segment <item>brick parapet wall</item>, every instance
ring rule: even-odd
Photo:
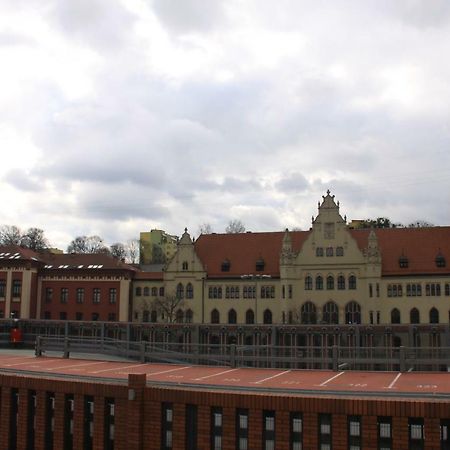
[[[36,391],[37,401],[35,416],[35,450],[44,450],[47,393],[55,393],[54,450],[64,448],[64,420],[65,394],[74,395],[74,450],[84,450],[84,434],[85,396],[92,396],[94,400],[94,450],[105,449],[105,398],[113,398],[115,402],[115,448],[127,450],[156,450],[161,448],[161,411],[163,402],[173,403],[173,450],[184,450],[186,443],[186,430],[186,405],[197,405],[197,418],[198,450],[210,449],[211,407],[221,407],[223,414],[223,450],[234,450],[236,443],[236,409],[243,408],[249,410],[249,448],[255,449],[262,448],[263,424],[263,411],[275,411],[276,450],[289,450],[290,412],[301,412],[303,419],[303,449],[316,450],[318,445],[318,418],[321,413],[332,414],[332,437],[334,450],[344,450],[348,448],[347,428],[349,415],[361,416],[363,449],[373,450],[377,448],[377,421],[379,416],[392,417],[393,448],[400,450],[409,449],[408,418],[423,418],[425,429],[425,450],[440,450],[440,419],[450,419],[450,407],[448,402],[440,400],[361,398],[323,396],[319,397],[269,393],[214,391],[176,387],[170,388],[146,384],[145,375],[130,375],[128,383],[104,383],[100,380],[96,381],[68,380],[0,374],[0,399],[1,403],[0,426],[0,449],[7,449],[9,444],[11,401],[11,388],[19,389],[19,402],[17,450],[26,450],[26,446],[30,391]]]

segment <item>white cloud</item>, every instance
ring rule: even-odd
[[[3,155],[0,178],[6,211],[3,221],[25,227],[36,225],[44,228],[55,244],[65,248],[72,237],[81,234],[99,234],[111,241],[126,240],[144,229],[156,226],[178,234],[186,226],[195,231],[200,223],[210,222],[216,231],[222,231],[230,218],[240,217],[252,231],[298,226],[307,230],[318,199],[330,188],[350,219],[390,214],[394,221],[409,222],[419,216],[437,224],[450,224],[448,172],[450,168],[449,144],[450,74],[450,8],[445,0],[403,2],[342,0],[334,2],[281,0],[276,4],[262,0],[237,1],[99,0],[74,2],[7,0],[0,5],[0,86],[0,146]]]

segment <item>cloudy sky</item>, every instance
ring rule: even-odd
[[[279,230],[289,226],[307,229],[321,197],[329,188],[341,203],[341,211],[349,219],[386,216],[399,223],[422,219],[440,225],[450,225],[450,2],[446,0],[337,0],[333,1],[263,0],[0,0],[0,188],[2,205],[0,224],[43,227],[52,244],[65,249],[73,236],[99,234],[109,243],[137,237],[140,231],[158,227],[180,235],[186,225],[195,237],[200,223],[208,222],[219,233],[230,219],[241,219],[251,231]]]

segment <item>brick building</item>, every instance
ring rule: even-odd
[[[249,368],[231,375],[229,368],[215,368],[213,373],[205,376],[202,369],[191,367],[189,377],[177,376],[178,381],[170,378],[173,373],[183,373],[184,367],[169,366],[165,367],[137,364],[134,370],[129,362],[99,370],[99,364],[113,364],[99,361],[82,361],[45,358],[23,362],[15,358],[19,373],[7,373],[4,357],[0,364],[0,448],[12,450],[46,450],[50,449],[79,450],[275,450],[446,450],[450,448],[449,432],[450,416],[448,376],[404,374],[408,379],[398,389],[392,385],[400,378],[396,373],[383,374],[390,381],[389,387],[375,382],[380,373],[334,373],[287,372],[264,374]],[[326,377],[329,384],[346,377],[355,377],[361,383],[350,383],[346,389],[334,388],[324,392],[318,383]],[[90,367],[94,374],[103,371],[103,375],[66,376],[74,369]],[[261,382],[271,382],[272,388],[262,388]],[[316,384],[304,383],[308,375]],[[208,386],[201,385],[201,380],[208,377]],[[191,376],[198,381],[185,382]],[[289,383],[282,382],[287,376]]]

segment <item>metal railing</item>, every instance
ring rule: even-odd
[[[351,370],[380,371],[447,371],[450,364],[450,347],[435,348],[385,347],[342,347],[334,346],[325,348],[319,347],[278,346],[256,345],[248,346],[230,345],[224,348],[205,344],[180,344],[163,342],[131,341],[116,340],[108,338],[77,338],[38,336],[36,340],[36,355],[39,356],[48,351],[60,351],[67,359],[73,352],[118,357],[144,362],[179,364],[208,365],[239,367],[257,367],[287,369]]]

